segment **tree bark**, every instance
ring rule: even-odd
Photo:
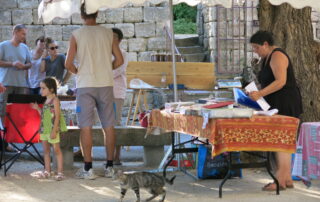
[[[276,45],[284,49],[290,57],[293,65],[297,82],[301,92],[304,112],[301,117],[301,121],[320,121],[320,65],[319,67],[320,59],[320,44],[314,40],[313,28],[311,18],[311,8],[295,9],[286,3],[279,6],[273,6],[266,0],[260,0],[260,4],[258,10],[258,14],[260,25],[260,29],[272,32],[274,35]]]

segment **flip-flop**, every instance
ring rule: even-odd
[[[276,187],[277,188],[275,183],[270,183],[266,185],[262,188],[262,191],[276,191]],[[286,190],[286,188],[280,185],[279,186],[279,190],[282,191]],[[271,185],[275,184],[274,185],[274,186]]]

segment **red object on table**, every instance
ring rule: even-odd
[[[213,104],[205,105],[204,104],[203,108],[211,109],[224,107],[235,103],[233,101],[229,101],[227,102],[221,102]]]
[[[271,116],[254,116],[250,118],[237,118],[215,119],[210,119],[209,122],[203,130],[202,128],[203,122],[203,118],[199,116],[184,115],[157,110],[152,110],[149,122],[149,127],[159,127],[168,130],[208,139],[210,144],[214,145],[212,155],[215,156],[221,153],[231,151],[279,151],[291,153],[295,153],[296,149],[296,136],[299,123],[299,119],[293,117],[277,115]]]

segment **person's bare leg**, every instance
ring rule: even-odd
[[[278,168],[277,173],[276,175],[280,185],[284,187],[288,184],[292,185],[293,181],[292,183],[291,166],[291,155],[290,153],[282,152],[278,152],[276,153],[277,157],[277,162]]]
[[[60,144],[58,143],[54,144],[53,145],[53,146],[57,162],[57,172],[59,173],[63,173],[63,156],[60,148]]]
[[[84,162],[92,162],[92,134],[91,127],[83,127],[85,128],[81,128],[80,133],[80,146],[84,160]]]
[[[49,174],[51,171],[51,167],[50,163],[51,165],[50,150],[50,143],[49,145],[48,141],[42,141],[43,148],[44,152],[44,156],[45,172],[46,170]]]
[[[104,142],[106,149],[106,159],[110,161],[110,160],[112,161],[114,156],[115,146],[115,135],[114,128],[113,126],[102,129],[104,130]]]

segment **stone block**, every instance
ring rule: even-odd
[[[3,10],[4,9],[13,8],[17,8],[17,0],[0,0],[0,4]]]
[[[312,22],[319,22],[320,20],[320,13],[315,11],[312,11],[311,14],[311,18]]]
[[[1,8],[0,13],[0,25],[10,25],[12,24],[11,11],[9,10],[2,10]]]
[[[124,13],[123,8],[117,8],[115,9],[108,9],[105,11],[105,15],[106,23],[122,23],[124,20]]]
[[[33,9],[38,8],[39,2],[38,0],[18,0],[18,8],[31,8]]]
[[[62,29],[62,40],[65,41],[69,41],[70,38],[73,31],[80,28],[82,26],[76,25],[70,25],[68,26],[63,26]]]
[[[12,22],[14,25],[17,24],[32,24],[33,20],[32,10],[13,10],[12,13]]]
[[[101,24],[106,22],[106,15],[105,11],[99,11],[98,14],[96,21],[98,24]]]
[[[169,20],[169,8],[167,7],[145,7],[144,10],[144,21],[147,22],[157,22],[161,21],[164,22],[168,20]]]
[[[58,41],[62,40],[62,26],[60,25],[46,25],[48,26],[44,26],[44,32],[46,37],[50,37],[53,38],[53,39]]]
[[[122,30],[123,33],[125,38],[130,38],[134,36],[135,32],[134,33],[135,27],[134,29],[134,24],[130,23],[124,23],[122,24],[115,24],[115,28],[116,27]]]
[[[136,23],[135,26],[135,36],[138,37],[154,37],[155,35],[155,31],[156,27],[154,22],[149,22],[145,23]]]
[[[124,21],[125,23],[142,22],[143,20],[143,11],[142,7],[134,7],[130,8],[124,8]]]
[[[138,61],[151,61],[151,55],[155,54],[157,52],[153,51],[149,51],[147,52],[140,52],[138,55]]]
[[[132,39],[128,39],[128,44],[129,50],[130,52],[134,52],[137,51],[135,52],[145,51],[147,47],[147,40],[142,38],[130,38]]]
[[[121,43],[120,44],[120,48],[125,51],[128,51],[128,40],[126,39],[122,39]]]
[[[9,40],[12,38],[12,34],[13,26],[9,26],[5,25],[7,26],[0,26],[0,41]]]
[[[158,37],[162,37],[166,35],[166,33],[164,29],[165,23],[166,22],[156,22],[156,26],[155,30],[156,28],[155,33],[156,31],[155,35]]]
[[[65,54],[65,52],[66,54],[69,46],[69,41],[57,41],[57,43],[59,47],[59,53]]]
[[[74,13],[73,15],[72,13],[71,20],[71,24],[82,24],[82,22],[83,22],[80,14],[78,13]]]
[[[208,49],[211,50],[216,50],[217,48],[217,38],[215,37],[209,37],[208,40],[209,45]]]
[[[44,27],[40,25],[28,25],[27,28],[27,45],[31,47],[32,49],[35,45],[35,40],[39,37],[43,35],[44,35]]]
[[[152,38],[149,38],[148,41],[148,46],[147,46],[149,51],[157,51],[157,50],[161,51],[166,49],[166,39],[163,37],[156,37]]]
[[[57,17],[52,20],[52,24],[61,25],[66,25],[71,24],[71,18],[63,18]]]
[[[135,52],[128,52],[128,61],[138,61],[137,58],[137,53]]]
[[[110,29],[114,27],[114,24],[100,24],[100,26],[102,26],[106,28]]]

